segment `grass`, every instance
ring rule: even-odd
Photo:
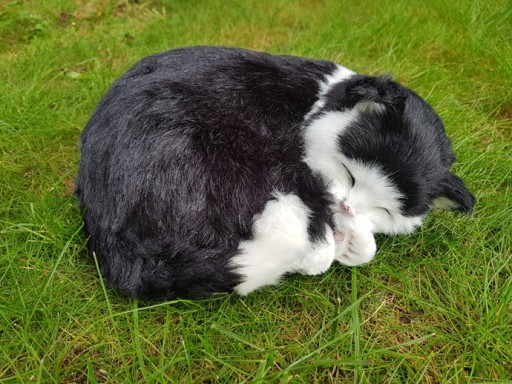
[[[0,382],[84,383],[170,382],[183,383],[217,382],[368,383],[445,383],[507,382],[512,380],[512,173],[511,161],[512,99],[512,6],[506,0],[416,1],[255,0],[251,1],[125,1],[88,0],[6,1],[0,5],[0,340]],[[71,192],[77,169],[79,135],[96,103],[112,82],[135,61],[148,54],[180,46],[201,44],[232,45],[274,52],[332,59],[362,73],[390,73],[425,97],[443,117],[459,160],[455,168],[479,199],[474,213],[468,217],[435,211],[420,230],[409,236],[380,238],[377,260],[362,268],[348,268],[336,265],[321,277],[291,276],[280,284],[244,297],[229,295],[196,302],[180,300],[154,304],[127,299],[103,287],[93,259],[86,255],[80,215]]]

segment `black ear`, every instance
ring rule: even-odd
[[[360,106],[364,109],[372,109],[381,106],[391,107],[396,110],[403,112],[406,96],[407,96],[404,88],[386,76],[374,77],[363,75],[355,75],[333,86],[326,96],[325,110],[338,110],[340,111]]]
[[[466,187],[463,181],[457,176],[448,172],[442,180],[440,184],[440,192],[436,197],[433,202],[434,207],[444,209],[453,210],[465,213],[470,213],[472,210],[476,200]]]

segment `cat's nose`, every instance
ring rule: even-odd
[[[352,205],[346,201],[345,201],[341,203],[341,205],[342,211],[349,215],[353,217],[356,216],[356,211]]]

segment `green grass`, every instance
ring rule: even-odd
[[[334,1],[295,0],[213,1],[21,1],[5,0],[0,5],[0,382],[84,383],[169,382],[389,383],[502,382],[512,381],[512,169],[511,165],[512,141],[512,8],[509,1]],[[362,73],[390,73],[428,99],[444,119],[459,160],[455,167],[479,200],[474,213],[468,217],[435,211],[420,230],[408,237],[379,237],[379,254],[374,262],[362,268],[333,267],[321,277],[291,276],[280,284],[244,297],[229,295],[196,302],[176,301],[154,304],[127,299],[103,287],[93,259],[86,255],[80,215],[71,192],[77,169],[79,135],[99,98],[121,73],[143,56],[175,47],[200,44],[233,45],[272,52],[332,59]]]

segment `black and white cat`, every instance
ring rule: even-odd
[[[105,282],[130,295],[153,298],[196,298],[234,290],[242,295],[280,280],[286,273],[319,274],[327,270],[334,260],[351,267],[371,261],[376,252],[375,233],[402,234],[413,231],[432,207],[470,212],[475,200],[460,178],[449,172],[454,159],[442,122],[432,108],[412,91],[386,77],[373,77],[357,74],[332,62],[219,47],[190,47],[157,54],[141,60],[113,85],[92,115],[81,137],[82,153],[76,191],[83,213],[90,250],[96,254]]]

